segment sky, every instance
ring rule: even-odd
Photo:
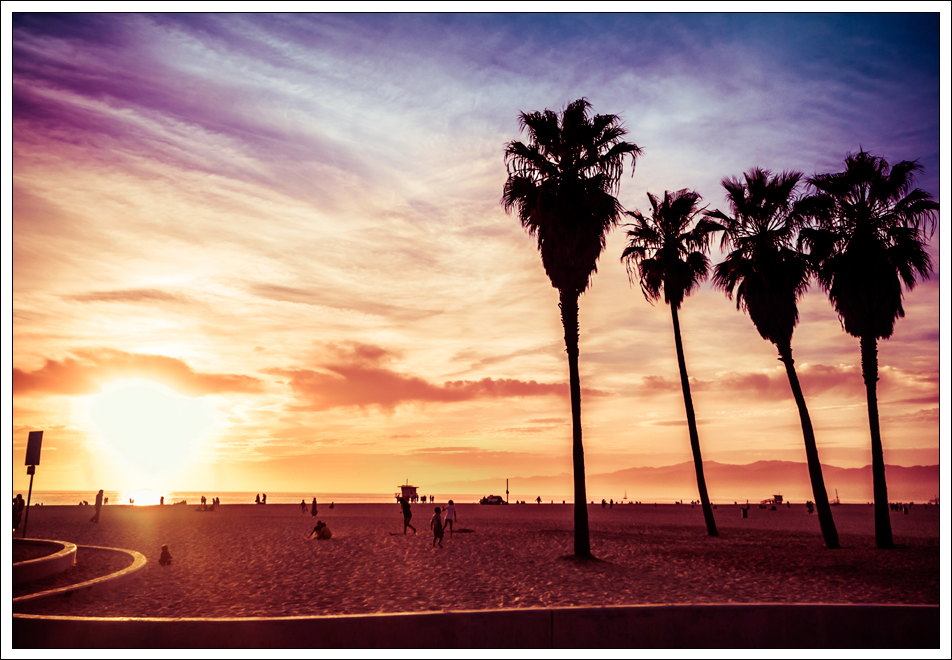
[[[816,174],[839,171],[847,154],[860,148],[893,162],[918,159],[924,169],[915,182],[940,203],[941,112],[940,25],[949,21],[938,14],[362,14],[271,15],[5,14],[9,40],[4,186],[4,406],[13,420],[2,428],[12,454],[14,490],[28,487],[23,457],[29,430],[45,431],[36,489],[134,488],[389,493],[407,481],[420,486],[499,478],[541,476],[572,472],[567,363],[556,291],[545,275],[535,242],[501,206],[505,144],[521,138],[518,113],[561,108],[584,96],[597,114],[617,114],[643,154],[622,176],[618,196],[625,209],[650,211],[646,193],[693,188],[710,208],[728,211],[720,181],[754,167]],[[621,225],[610,233],[590,289],[580,299],[582,415],[586,468],[590,474],[692,461],[668,306],[648,303],[620,260],[626,233]],[[705,461],[806,460],[798,415],[776,350],[726,296],[706,283],[682,304],[680,322]],[[938,229],[929,241],[936,274],[904,295],[905,316],[879,348],[879,407],[887,465],[940,463],[940,240]],[[823,292],[814,286],[803,298],[792,348],[824,463],[848,468],[870,464],[870,441],[858,340],[846,334]]]

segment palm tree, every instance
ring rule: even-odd
[[[807,200],[819,227],[803,230],[801,243],[809,248],[820,285],[827,293],[847,333],[860,339],[862,371],[867,393],[868,414],[871,437],[876,542],[879,548],[893,548],[876,391],[878,376],[877,351],[878,340],[890,338],[897,318],[904,316],[902,304],[902,283],[909,291],[917,284],[917,276],[928,278],[932,270],[932,262],[925,248],[926,234],[934,232],[938,205],[929,193],[917,188],[911,189],[915,173],[923,169],[916,161],[902,161],[891,168],[886,161],[862,151],[846,156],[844,172],[814,176],[807,181],[817,192]]]
[[[645,297],[649,302],[657,300],[663,295],[671,310],[678,363],[700,498],[709,536],[718,536],[705,481],[696,421],[681,339],[678,311],[685,297],[689,295],[707,278],[710,263],[705,253],[709,250],[711,231],[721,229],[720,225],[703,219],[690,230],[688,228],[703,209],[698,208],[700,197],[697,193],[686,189],[671,193],[666,191],[662,201],[648,192],[652,210],[650,218],[637,211],[626,213],[635,220],[627,234],[628,244],[621,257],[626,266],[630,281],[634,281],[636,266],[640,286]]]
[[[591,558],[586,499],[580,408],[578,298],[587,288],[596,269],[596,261],[604,248],[606,233],[617,224],[622,208],[616,196],[625,158],[630,156],[633,166],[642,149],[621,139],[627,133],[616,114],[589,116],[590,103],[583,98],[569,104],[559,116],[547,109],[542,112],[520,113],[520,127],[528,133],[529,142],[512,141],[505,148],[505,159],[508,175],[501,202],[507,212],[517,211],[522,225],[537,241],[544,268],[552,284],[558,291],[570,376],[570,389],[573,423],[574,511],[575,517],[575,556]]]
[[[737,308],[747,311],[761,336],[775,345],[785,369],[798,408],[807,457],[807,463],[822,534],[828,549],[839,548],[839,542],[824,482],[812,425],[794,365],[791,344],[793,331],[798,321],[797,301],[808,288],[811,271],[807,258],[792,246],[799,222],[794,207],[793,194],[802,176],[801,172],[784,172],[775,176],[768,170],[753,168],[744,174],[744,182],[732,177],[722,180],[732,212],[732,218],[719,211],[705,213],[723,223],[722,248],[733,248],[725,260],[716,266],[712,283],[731,298],[736,294]]]

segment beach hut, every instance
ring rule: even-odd
[[[407,484],[399,486],[401,493],[395,493],[395,499],[399,500],[400,496],[409,502],[417,502],[419,498],[417,491],[417,486]]]

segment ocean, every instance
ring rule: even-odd
[[[209,501],[217,496],[222,504],[254,504],[256,495],[262,494],[253,492],[171,491],[116,491],[104,490],[104,499],[108,497],[108,504],[158,504],[159,498],[164,496],[164,504],[170,504],[185,501],[189,504],[199,504],[204,495]],[[325,493],[273,492],[267,494],[267,502],[275,504],[299,504],[302,499],[309,505],[315,496],[321,504],[336,503],[391,503],[395,501],[393,494],[375,493]],[[74,491],[36,490],[32,493],[31,504],[50,505],[76,505],[85,501],[93,506],[97,492],[90,490]],[[25,490],[13,492],[12,498],[19,492],[26,500],[27,494]]]

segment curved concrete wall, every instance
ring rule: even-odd
[[[518,648],[940,648],[939,606],[927,605],[730,604],[720,605],[652,605],[594,608],[523,609],[358,616],[211,619],[105,618],[51,617],[13,615],[13,648]]]
[[[75,544],[57,541],[36,539],[13,539],[14,545],[29,545],[49,547],[51,555],[13,564],[12,579],[14,586],[35,580],[42,579],[71,568],[75,563],[77,548]]]
[[[126,581],[145,566],[147,562],[145,556],[136,551],[113,548],[93,546],[79,546],[82,547],[124,554],[130,556],[133,560],[131,565],[119,571],[97,578],[68,586],[15,598],[12,602],[14,610],[21,605],[59,596],[69,597],[78,592],[107,587],[113,587]],[[72,546],[74,559],[76,552],[76,546],[72,544],[66,544]]]

